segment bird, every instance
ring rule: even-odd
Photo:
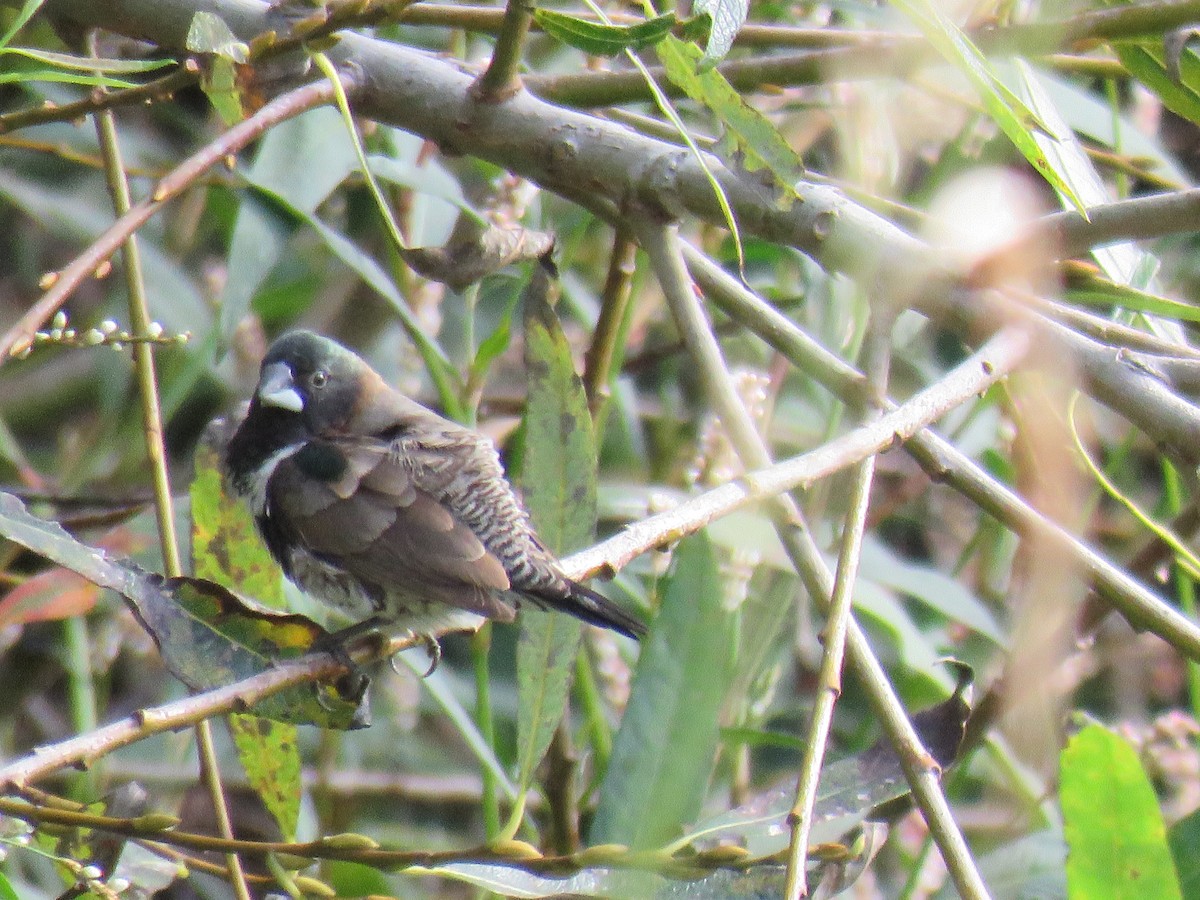
[[[292,331],[273,342],[262,361],[258,383],[245,416],[228,443],[221,460],[227,482],[252,513],[260,536],[288,579],[313,598],[336,609],[355,622],[408,632],[426,638],[453,630],[474,630],[485,620],[512,622],[523,600],[638,639],[647,627],[635,616],[564,573],[554,555],[543,546],[505,474],[495,445],[483,434],[448,420],[394,389],[359,356],[333,340],[309,331]]]

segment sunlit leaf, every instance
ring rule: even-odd
[[[1067,873],[1069,898],[1129,898],[1133,900],[1150,897],[1168,900],[1182,896],[1167,841],[1167,836],[1155,791],[1131,744],[1100,725],[1088,725],[1070,739],[1060,758],[1060,797],[1068,846]]]
[[[937,51],[964,74],[978,93],[989,115],[1033,167],[1086,218],[1086,206],[1047,158],[1033,131],[1044,129],[1044,124],[1004,85],[987,60],[966,34],[929,0],[893,0],[893,4],[908,16]],[[1048,139],[1057,140],[1059,135],[1047,134]]]

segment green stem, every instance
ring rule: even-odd
[[[476,722],[483,739],[495,755],[494,723],[490,699],[489,658],[491,642],[491,623],[484,623],[471,639],[471,647],[476,685]],[[487,837],[494,840],[500,832],[500,814],[496,776],[485,766],[481,771],[482,787],[482,809]]]
[[[593,420],[597,446],[602,443],[603,424],[607,408],[613,369],[618,365],[624,349],[623,340],[628,329],[632,280],[635,270],[637,245],[623,229],[615,233],[602,295],[601,311],[585,359],[583,382]]]
[[[533,20],[533,5],[525,0],[508,0],[492,57],[487,69],[475,85],[475,97],[482,102],[489,103],[501,102],[519,91],[522,87],[520,69],[524,46]]]
[[[579,654],[576,661],[575,692],[578,697],[594,755],[593,766],[597,782],[602,778],[612,753],[612,733],[606,715],[605,705],[599,689],[589,655],[585,651]]]
[[[148,339],[151,323],[136,234],[131,233],[124,240],[122,250],[132,333],[136,339],[131,347],[142,408],[146,447],[150,468],[164,569],[170,578],[183,575],[178,542],[174,525],[174,509],[167,468],[163,429],[152,344]],[[105,109],[98,112],[95,118],[99,144],[104,158],[107,184],[117,216],[125,216],[131,209],[131,200],[112,110]],[[195,728],[202,778],[210,794],[219,830],[223,838],[232,839],[233,832],[221,785],[210,724],[202,720]],[[232,852],[226,856],[227,869],[238,900],[250,900],[250,893],[238,856]],[[89,36],[89,51],[95,56],[95,32]]]
[[[1177,556],[1172,568],[1172,577],[1181,609],[1192,621],[1197,618],[1198,606],[1194,579],[1178,561]],[[1181,480],[1177,471],[1168,461],[1164,460],[1163,465],[1164,488],[1166,512],[1172,518],[1181,513],[1183,504]],[[1185,661],[1190,706],[1194,717],[1200,718],[1200,664],[1188,657]]]

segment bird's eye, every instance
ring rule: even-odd
[[[328,381],[328,373],[323,370],[315,370],[310,377],[310,384],[315,388],[322,388]]]

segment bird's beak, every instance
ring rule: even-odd
[[[264,404],[298,413],[304,409],[304,400],[295,388],[292,372],[285,363],[278,362],[266,366],[262,371],[257,392],[258,399]]]

